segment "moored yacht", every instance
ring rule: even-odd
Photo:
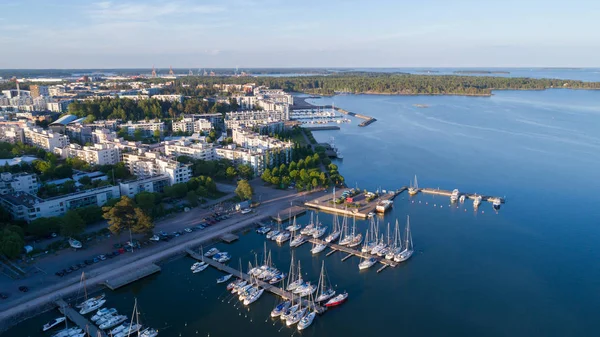
[[[325,304],[326,307],[332,307],[340,305],[346,301],[348,296],[348,293],[346,292],[343,293],[338,295],[331,299],[327,302]]]
[[[460,203],[464,203],[464,202],[466,198],[467,197],[463,194],[464,195],[461,195],[459,199]]]
[[[305,314],[307,310],[306,308],[300,308],[289,317],[286,320],[286,324],[287,326],[291,326],[299,322]]]
[[[315,245],[314,246],[311,250],[312,255],[313,254],[317,254],[323,251],[327,246],[324,244],[320,243]]]
[[[313,238],[319,238],[323,236],[325,234],[328,227],[326,226],[322,226],[324,227],[318,227],[313,230],[312,234]]]
[[[474,208],[480,207],[478,206],[481,204],[482,198],[483,197],[475,195],[474,198],[473,204]]]
[[[294,238],[294,239],[290,241],[290,247],[297,247],[305,243],[308,239],[306,236],[302,235],[299,235]]]
[[[102,299],[102,300],[93,301],[88,303],[88,304],[81,308],[80,313],[79,311],[80,314],[84,315],[91,312],[96,310],[103,306],[106,301],[107,300]]]
[[[408,192],[410,196],[413,196],[417,194],[418,192],[418,188],[417,177],[415,174],[414,180],[414,184],[412,180],[410,183],[410,187],[408,188]]]
[[[407,221],[405,239],[404,250],[402,250],[399,254],[395,255],[394,260],[394,261],[399,262],[403,262],[409,259],[412,255],[414,250],[413,245],[412,237],[410,229],[409,217],[407,215]]]
[[[217,283],[219,283],[217,284],[227,282],[232,276],[232,274],[228,274],[223,276],[222,276],[217,279]]]
[[[367,269],[373,266],[377,261],[377,259],[373,257],[366,259],[359,263],[359,270],[362,270]]]
[[[211,257],[219,253],[219,250],[216,248],[212,248],[205,253],[204,254],[205,257]]]
[[[59,317],[57,318],[56,318],[51,321],[50,321],[43,326],[42,331],[46,331],[52,328],[65,321],[67,319],[64,317]]]
[[[363,239],[363,237],[361,233],[354,235],[353,236],[351,241],[348,245],[348,247],[355,247],[361,244]]]
[[[315,312],[311,312],[307,314],[298,322],[298,330],[302,330],[305,329],[311,325],[316,315],[316,313]]]
[[[459,191],[458,189],[454,189],[452,192],[451,197],[450,195],[450,200],[452,203],[456,202],[459,198]]]
[[[289,240],[290,238],[290,233],[288,232],[284,232],[279,234],[278,234],[275,240],[277,243],[281,244]]]
[[[98,310],[94,316],[92,316],[91,320],[94,322],[98,321],[101,318],[107,315],[112,315],[117,313],[117,309],[115,308],[104,308],[99,310]]]
[[[156,337],[158,334],[158,330],[157,330],[153,328],[147,328],[141,332],[139,336],[140,337]]]
[[[496,210],[499,210],[501,206],[501,199],[499,198],[491,198],[493,208]]]
[[[271,312],[271,317],[277,317],[281,315],[283,313],[290,307],[291,303],[289,300],[287,300],[277,305]]]
[[[331,233],[324,239],[327,243],[331,243],[336,241],[340,236],[341,232],[339,231],[335,231]]]
[[[127,316],[123,315],[119,315],[113,317],[99,326],[99,328],[103,330],[112,328],[113,327],[122,323],[126,320],[127,320]]]

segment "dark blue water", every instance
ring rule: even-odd
[[[309,244],[295,250],[308,280],[317,281],[321,261],[325,260],[330,278],[340,291],[346,290],[351,294],[347,303],[320,316],[302,336],[342,335],[355,336],[399,334],[410,336],[593,336],[600,328],[596,315],[600,309],[598,253],[600,214],[598,203],[600,156],[600,105],[600,91],[549,90],[539,91],[497,92],[491,97],[425,96],[342,96],[313,100],[376,117],[379,121],[360,129],[357,120],[338,131],[322,131],[313,133],[318,140],[327,142],[332,135],[345,157],[338,164],[349,185],[365,189],[391,189],[406,185],[416,173],[421,187],[457,188],[461,191],[506,196],[507,202],[497,214],[487,202],[475,213],[470,202],[451,208],[448,198],[420,195],[410,199],[405,193],[396,198],[393,209],[380,221],[382,226],[397,219],[404,226],[406,215],[410,215],[416,254],[403,265],[377,274],[375,269],[359,272],[356,257],[342,262],[343,254],[311,256]],[[183,258],[164,264],[161,273],[109,294],[109,305],[128,313],[136,296],[142,312],[142,322],[161,329],[160,336],[222,336],[245,335],[278,336],[292,335],[294,331],[267,317],[277,299],[267,294],[246,310],[225,294],[223,285],[215,285],[215,279],[221,274],[210,268],[198,275],[189,273],[190,258]],[[249,231],[232,245],[218,244],[234,255],[233,266],[242,257],[244,268],[255,253],[262,254],[263,237]],[[57,315],[51,312],[30,320],[8,332],[6,336],[37,336],[39,325]],[[283,271],[289,267],[290,249],[268,242],[275,262]],[[320,213],[319,218],[329,225],[333,216]],[[364,233],[366,222],[357,220],[358,229]],[[417,108],[412,104],[428,104],[430,108]],[[302,223],[309,221],[307,215],[298,219]]]

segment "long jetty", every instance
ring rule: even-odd
[[[397,263],[391,260],[386,259],[383,257],[381,257],[367,253],[364,253],[358,250],[345,246],[340,245],[333,243],[328,243],[325,241],[318,239],[312,238],[308,240],[308,241],[314,244],[322,244],[326,245],[332,249],[328,252],[326,256],[332,255],[334,251],[338,251],[343,252],[349,254],[341,260],[344,261],[353,256],[355,256],[366,259],[371,258],[375,258],[382,264],[386,267],[388,266],[392,267],[396,267]],[[383,271],[383,268],[379,269]]]
[[[338,107],[335,107],[336,110],[343,114],[351,116],[365,120],[359,124],[359,127],[364,127],[378,120],[373,117],[352,112],[346,110]]]
[[[469,199],[474,199],[477,197],[481,197],[483,201],[487,201],[491,202],[496,199],[500,200],[501,203],[505,203],[505,199],[502,197],[497,197],[485,195],[481,195],[476,193],[459,193],[459,197],[462,195]],[[417,191],[421,192],[425,194],[429,194],[445,196],[449,197],[452,195],[452,191],[439,189],[439,188],[435,189],[431,188],[422,188]]]
[[[103,337],[107,337],[106,333],[99,329],[87,319],[83,316],[77,311],[67,304],[63,299],[55,300],[55,303],[58,307],[60,312],[64,314],[67,318],[81,328],[87,335],[96,337],[99,336]]]
[[[153,263],[137,268],[131,272],[127,273],[101,283],[110,289],[115,290],[119,288],[151,275],[161,271],[161,268],[157,265]]]
[[[221,271],[234,275],[235,277],[239,277],[248,282],[255,282],[263,289],[290,301],[293,297],[298,297],[287,291],[274,285],[258,280],[254,280],[247,274],[221,263],[217,262],[210,258],[205,257],[189,248],[185,250],[191,257],[199,261],[202,261]],[[324,313],[326,311],[326,307],[321,306],[313,302],[311,302],[305,299],[302,299],[302,305],[320,314]]]

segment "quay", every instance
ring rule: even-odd
[[[340,127],[338,126],[311,126],[309,127],[303,127],[303,129],[310,131],[315,131],[332,130],[340,130]]]
[[[103,337],[107,337],[106,333],[99,329],[92,323],[78,312],[66,303],[63,299],[55,300],[55,303],[58,307],[59,311],[65,315],[67,319],[71,321],[81,328],[87,336],[92,336],[96,337],[99,336]]]
[[[352,198],[352,202],[341,205],[336,205],[333,196],[329,194],[309,201],[304,204],[305,206],[327,212],[366,219],[369,215],[369,213],[374,212],[378,203],[385,200],[392,200],[399,194],[406,190],[406,186],[394,191],[387,191],[371,201],[368,200],[364,193],[360,193]],[[339,199],[344,191],[341,189],[337,191],[336,190],[335,199]]]
[[[354,113],[338,107],[334,108],[341,113],[346,115],[351,116],[365,120],[359,124],[359,127],[364,127],[369,125],[376,121],[378,121],[373,117],[372,117],[365,115]]]
[[[137,268],[133,271],[129,273],[126,273],[106,281],[101,283],[113,291],[119,288],[151,275],[161,271],[161,268],[157,265],[153,263]]]
[[[367,259],[368,258],[375,258],[384,266],[378,270],[378,272],[389,266],[392,267],[396,267],[397,263],[379,256],[361,252],[361,251],[348,247],[339,245],[334,243],[328,243],[325,241],[318,239],[312,238],[307,241],[316,244],[322,244],[326,245],[332,249],[332,251],[328,252],[326,256],[328,256],[334,252],[338,251],[343,252],[348,254],[341,260],[344,261],[353,256]]]
[[[207,258],[189,248],[186,248],[186,252],[193,258],[199,261],[202,261],[221,271],[231,274],[235,277],[240,277],[248,282],[257,282],[259,286],[265,290],[270,292],[283,298],[291,300],[293,296],[293,294],[281,288],[259,280],[252,280],[250,276],[242,272],[228,266],[215,261],[211,258]],[[302,298],[302,305],[320,314],[325,312],[326,308]]]

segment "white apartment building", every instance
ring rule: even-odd
[[[282,111],[266,110],[259,110],[257,111],[250,111],[228,112],[226,115],[225,124],[228,129],[234,129],[242,126],[251,127],[269,123],[289,120],[289,110]]]
[[[33,145],[44,149],[48,151],[53,152],[55,148],[63,148],[69,145],[69,140],[68,136],[59,134],[54,132],[37,127],[28,126],[23,129],[23,142],[26,144]]]
[[[55,85],[57,86],[52,86],[48,88],[48,92],[50,96],[60,96],[66,92],[65,86],[61,85]]]
[[[43,217],[49,217],[62,216],[69,210],[93,205],[100,206],[104,205],[110,199],[120,197],[120,191],[118,186],[107,186],[73,193],[66,195],[45,199],[40,198],[32,194],[24,192],[15,192],[4,195],[0,195],[0,204],[12,215],[15,220],[24,220],[28,222]]]
[[[133,136],[136,130],[142,130],[146,136],[152,136],[155,130],[161,131],[161,134],[164,133],[165,128],[164,126],[164,122],[138,122],[134,123],[130,121],[128,123],[123,125],[123,127],[126,127],[129,135]]]
[[[170,157],[185,156],[191,157],[195,159],[206,160],[214,160],[215,158],[214,147],[212,143],[200,142],[191,142],[188,140],[179,140],[177,141],[172,141],[164,142],[165,150],[165,154]]]
[[[77,144],[71,144],[64,148],[55,150],[55,153],[59,154],[63,158],[78,158],[92,165],[113,165],[120,162],[120,149],[112,144],[98,143],[91,146],[81,146]]]
[[[253,168],[255,175],[259,176],[263,172],[266,167],[266,163],[267,157],[266,158],[267,151],[263,151],[262,149],[254,150],[250,149],[246,149],[238,147],[234,144],[232,144],[224,147],[216,148],[215,153],[217,159],[227,159],[232,161],[238,164],[245,164],[250,166]]]
[[[138,154],[128,153],[123,153],[123,161],[132,174],[137,176],[139,178],[144,178],[159,175],[168,175],[171,184],[183,183],[189,181],[192,176],[192,171],[191,164],[186,164],[180,163],[174,160],[163,157],[158,153],[152,152],[147,152]]]
[[[9,124],[0,124],[0,140],[12,143],[17,142],[24,142],[24,133],[23,128],[17,125]]]
[[[169,176],[165,175],[159,175],[130,181],[122,182],[119,185],[121,195],[127,196],[133,199],[137,193],[144,192],[159,193],[164,191],[164,187],[170,185],[170,180]]]
[[[74,101],[70,99],[68,100],[63,100],[51,102],[46,103],[46,109],[52,112],[66,112],[69,104],[70,104]]]
[[[152,95],[151,98],[156,99],[161,101],[170,102],[177,102],[182,103],[183,101],[183,95]]]
[[[270,137],[266,135],[261,135],[250,130],[241,128],[237,128],[232,130],[232,136],[234,143],[242,147],[252,149],[262,149],[266,150],[277,149],[281,149],[286,151],[290,151],[293,147],[293,142],[286,142]]]
[[[184,132],[188,133],[210,131],[212,128],[212,124],[209,120],[200,118],[196,120],[193,118],[184,118],[182,121],[173,122],[172,126],[173,132]]]
[[[15,174],[5,172],[0,174],[0,194],[4,194],[16,192],[25,192],[36,195],[39,189],[39,185],[36,174],[23,173]]]

